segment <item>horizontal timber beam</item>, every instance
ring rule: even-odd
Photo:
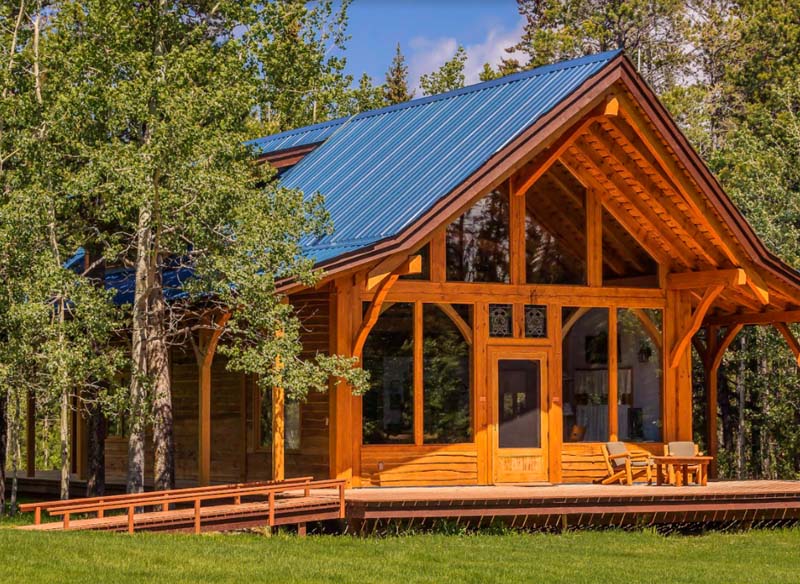
[[[743,313],[710,317],[706,320],[706,324],[724,326],[737,324],[746,325],[768,325],[778,323],[793,323],[800,322],[800,310],[790,310],[788,311],[771,311],[756,313]]]
[[[673,290],[684,290],[703,289],[709,286],[720,284],[724,286],[741,286],[747,284],[747,273],[742,268],[735,268],[731,269],[711,270],[704,271],[672,273],[667,274],[667,288]]]

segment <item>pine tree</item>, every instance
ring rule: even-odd
[[[390,67],[386,74],[386,81],[384,87],[384,97],[387,104],[390,105],[401,103],[411,100],[414,96],[413,91],[409,91],[408,84],[408,68],[405,62],[405,58],[402,53],[399,42],[396,47],[396,51]]]

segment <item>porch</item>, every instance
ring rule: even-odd
[[[511,528],[563,530],[580,527],[643,527],[647,526],[699,524],[705,527],[784,525],[800,519],[800,481],[762,480],[712,482],[706,487],[690,486],[679,487],[638,484],[633,486],[611,485],[565,484],[553,485],[545,483],[488,486],[438,487],[357,488],[346,491],[347,508],[346,514],[350,530],[367,533],[389,522],[396,522],[409,526],[429,524],[433,520],[450,520],[476,527],[486,526],[499,522]]]

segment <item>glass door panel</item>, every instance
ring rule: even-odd
[[[541,448],[541,366],[539,360],[515,359],[499,359],[497,368],[498,382],[498,448]]]

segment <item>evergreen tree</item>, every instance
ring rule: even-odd
[[[390,105],[401,103],[411,100],[414,96],[413,91],[409,91],[408,82],[408,69],[399,42],[396,47],[396,51],[390,67],[386,74],[386,81],[384,87],[384,97],[387,104]]]
[[[613,49],[624,49],[634,62],[645,79],[660,93],[673,86],[680,77],[687,60],[686,35],[687,17],[685,3],[678,0],[518,0],[518,11],[525,18],[524,32],[520,41],[510,49],[510,54],[521,53],[528,58],[527,66],[531,67]]]
[[[420,76],[420,86],[424,95],[434,95],[457,89],[464,87],[465,79],[464,69],[467,59],[467,55],[463,46],[459,46],[454,56],[443,64],[439,70]]]

